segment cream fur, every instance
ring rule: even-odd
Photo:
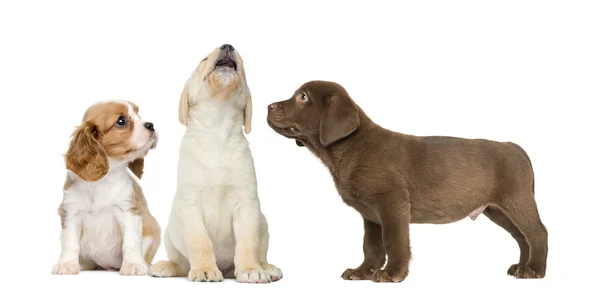
[[[236,51],[231,52],[231,58],[237,62],[237,70],[215,67],[216,62],[224,55],[223,51],[217,48],[202,61],[186,82],[180,98],[179,121],[188,127],[181,141],[178,171],[178,184],[164,238],[165,247],[169,260],[156,263],[150,269],[150,275],[165,277],[186,276],[193,281],[221,281],[225,277],[234,277],[240,282],[265,283],[282,278],[281,270],[267,263],[268,235],[267,222],[260,208],[254,164],[248,142],[242,130],[242,124],[247,134],[251,131],[251,100],[241,57]]]

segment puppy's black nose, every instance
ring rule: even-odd
[[[232,45],[228,44],[225,44],[221,46],[221,50],[224,50],[230,52],[230,51],[234,51],[234,47]]]
[[[155,131],[153,124],[154,123],[147,122],[145,124],[144,122],[144,127],[149,130],[151,131]]]
[[[268,111],[270,112],[277,108],[278,106],[279,108],[279,103],[273,103],[269,105],[268,106]]]

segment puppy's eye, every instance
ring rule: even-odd
[[[123,127],[127,124],[127,120],[126,118],[121,116],[117,121],[116,124],[117,127]]]
[[[306,102],[308,101],[308,97],[306,93],[304,92],[303,92],[299,95],[298,100],[302,102]]]

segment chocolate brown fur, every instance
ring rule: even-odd
[[[344,202],[358,211],[364,219],[364,261],[358,268],[346,270],[341,277],[348,280],[370,279],[377,282],[403,281],[408,274],[410,257],[409,223],[423,223],[442,224],[455,222],[469,216],[476,217],[478,210],[512,235],[520,246],[520,261],[509,268],[508,273],[518,278],[544,278],[546,269],[548,233],[539,216],[534,196],[534,176],[531,163],[525,151],[514,143],[440,136],[421,137],[390,131],[376,124],[353,101],[343,87],[333,82],[311,81],[299,87],[291,98],[269,105],[268,123],[277,133],[295,140],[298,146],[304,146],[321,159],[330,171],[338,191]],[[388,263],[382,269],[387,256]]]

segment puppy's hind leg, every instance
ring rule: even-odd
[[[518,263],[511,265],[507,272],[508,275],[514,276],[518,268],[526,265],[528,261],[529,257],[529,246],[525,237],[500,208],[493,206],[488,206],[482,213],[489,218],[493,222],[507,231],[516,241],[520,249],[520,259]]]
[[[144,259],[147,266],[150,266],[160,246],[161,242],[160,228],[154,217],[152,215],[146,214],[143,219],[144,222],[142,244]]]
[[[149,269],[149,275],[156,277],[183,277],[187,276],[190,269],[190,265],[186,258],[172,245],[169,238],[165,237],[164,243],[167,254],[169,261],[160,261],[153,265]]]
[[[262,234],[260,242],[259,253],[259,262],[262,267],[270,276],[272,281],[277,281],[283,278],[283,274],[281,270],[277,267],[267,262],[267,256],[269,241],[270,236],[268,230],[268,224],[265,217],[261,213],[261,230]]]
[[[527,193],[523,192],[504,199],[498,204],[503,211],[524,236],[527,241],[529,248],[529,255],[528,260],[525,266],[519,266],[516,270],[514,276],[517,278],[542,278],[545,276],[548,247],[548,233],[540,218],[536,204],[532,193]]]

